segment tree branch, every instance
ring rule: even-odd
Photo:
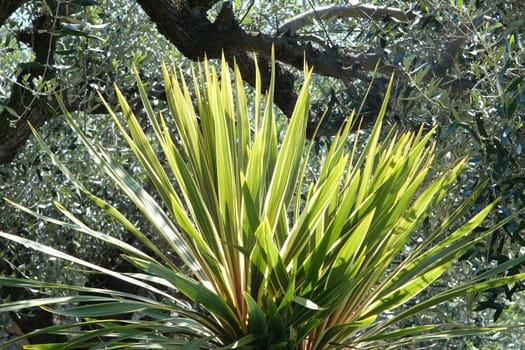
[[[396,8],[384,7],[355,3],[350,5],[330,5],[314,9],[295,16],[285,23],[279,28],[279,32],[290,35],[294,35],[299,29],[314,22],[314,20],[328,20],[334,18],[364,18],[378,20],[382,20],[386,18],[392,18],[401,22],[410,22],[417,18],[416,14],[412,12],[406,12]]]
[[[34,20],[30,29],[19,33],[19,40],[28,40],[29,33],[29,41],[35,54],[35,62],[31,62],[33,67],[25,69],[18,74],[17,82],[13,85],[7,107],[0,114],[0,163],[6,163],[12,160],[18,150],[32,133],[29,127],[28,122],[37,128],[53,116],[52,110],[58,106],[52,106],[46,99],[47,94],[34,93],[44,85],[35,86],[32,81],[34,77],[44,81],[52,79],[55,73],[52,68],[57,41],[57,37],[53,34],[58,22],[49,15],[41,15]],[[18,116],[11,115],[12,111],[16,112]]]
[[[0,26],[3,25],[6,20],[20,7],[24,4],[30,0],[3,0],[1,1],[0,2]]]
[[[315,45],[292,34],[315,18],[323,19],[349,17],[377,19],[393,18],[398,21],[409,22],[416,18],[416,14],[392,8],[357,4],[322,7],[302,14],[293,18],[281,27],[278,35],[271,35],[260,33],[246,32],[235,19],[231,3],[227,1],[222,1],[222,7],[215,21],[210,21],[206,12],[219,0],[137,0],[148,16],[156,23],[158,30],[188,58],[201,61],[205,56],[211,59],[220,58],[224,54],[230,63],[237,62],[245,80],[253,86],[255,82],[253,54],[257,55],[263,83],[269,82],[270,72],[269,59],[274,46],[277,63],[275,104],[290,117],[297,97],[294,86],[295,78],[287,65],[302,70],[305,60],[317,74],[337,78],[347,84],[357,79],[368,83],[372,73],[376,70],[387,75],[395,72],[398,79],[408,78],[400,67],[387,63],[393,61],[386,51],[357,53],[348,49],[319,45]],[[40,99],[29,91],[22,91],[23,84],[15,85],[8,107],[23,116],[16,123],[16,128],[8,128],[14,116],[8,115],[7,108],[0,117],[0,162],[5,162],[11,159],[30,134],[27,120],[37,127],[52,115],[45,99]],[[460,52],[464,42],[462,38],[452,42],[442,51],[442,55],[423,79],[429,81],[434,78],[440,78],[442,87],[450,87],[453,93],[462,93],[475,85],[472,81],[450,75],[450,67]],[[50,42],[51,38],[44,38],[33,43],[37,61],[48,68],[53,59],[54,45],[42,45]],[[0,5],[0,15],[10,13],[28,0],[1,0]],[[42,27],[41,30],[33,29],[33,33],[47,35],[52,32]],[[310,128],[315,127],[317,116],[311,115]]]
[[[388,58],[384,53],[360,53],[356,54],[343,49],[318,49],[307,43],[297,42],[297,38],[287,35],[276,36],[259,33],[247,33],[235,23],[225,28],[209,21],[202,13],[197,13],[187,6],[181,6],[177,8],[170,6],[171,2],[162,2],[163,6],[159,6],[159,2],[151,0],[138,0],[146,13],[155,21],[160,32],[180,50],[185,56],[193,59],[214,58],[220,58],[223,52],[229,55],[233,55],[241,51],[252,52],[269,57],[274,45],[277,60],[302,70],[305,58],[316,73],[349,81],[357,79],[368,82],[370,73],[377,68],[379,72],[386,74],[396,73],[398,77],[403,78],[405,73],[396,66],[384,63]],[[429,81],[434,77],[441,78],[445,87],[451,87],[454,92],[461,92],[473,86],[473,82],[457,77],[444,74],[436,64],[436,69],[430,70],[424,80]],[[416,15],[408,15],[399,10],[378,7],[355,5],[362,16],[381,16],[389,15],[404,19],[408,19]]]
[[[270,76],[269,64],[263,62],[268,62],[273,46],[280,73],[277,71],[275,102],[286,115],[291,115],[296,98],[292,75],[281,62],[301,70],[305,61],[312,67],[315,73],[339,79],[346,83],[359,79],[367,83],[371,80],[371,73],[375,71],[389,75],[395,72],[398,79],[405,80],[409,78],[401,68],[387,63],[389,59],[386,52],[376,53],[358,53],[342,48],[317,48],[295,36],[282,32],[278,35],[270,35],[261,33],[245,32],[231,16],[231,8],[225,2],[216,21],[212,23],[203,12],[192,9],[192,2],[181,0],[175,2],[146,0],[137,0],[144,10],[157,25],[158,30],[187,57],[195,60],[204,58],[219,59],[224,53],[230,63],[235,59],[240,66],[243,77],[250,84],[254,84],[253,62],[250,58],[251,53],[257,54],[262,78]],[[416,14],[403,12],[397,9],[357,5],[338,7],[330,6],[323,15],[324,17],[350,15],[376,19],[390,16],[398,20],[409,21],[416,18]],[[475,84],[466,79],[450,75],[436,62],[422,80],[427,82],[439,77],[442,87],[450,87],[453,93],[463,93]],[[313,17],[303,14],[301,20],[289,21],[286,28],[298,28]],[[309,125],[312,130],[318,119],[317,113],[312,112]]]
[[[279,108],[287,115],[291,115],[293,111],[297,97],[294,86],[296,78],[282,63],[276,62],[275,66],[276,68],[275,75],[278,82],[275,87],[274,101]],[[243,51],[232,51],[226,52],[226,59],[230,65],[237,64],[244,80],[252,86],[255,86],[256,79],[254,54]],[[271,63],[267,56],[262,55],[257,57],[257,63],[260,72],[269,72],[271,68]],[[263,91],[268,90],[270,83],[270,74],[261,74],[261,82]]]
[[[315,72],[322,75],[349,81],[357,79],[364,81],[369,81],[368,73],[375,71],[386,74],[396,73],[398,78],[405,78],[405,73],[398,66],[381,63],[388,58],[384,54],[368,53],[361,53],[357,54],[340,49],[327,49],[323,50],[315,48],[308,43],[304,44],[295,42],[293,38],[283,37],[275,37],[259,33],[251,33],[246,36],[244,40],[236,45],[237,49],[242,48],[248,51],[254,51],[269,56],[273,45],[275,47],[276,59],[302,70],[305,59]],[[436,77],[442,79],[442,87],[451,87],[454,93],[460,93],[474,86],[474,82],[455,76],[444,74],[437,63],[422,80],[427,82]]]

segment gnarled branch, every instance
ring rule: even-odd
[[[287,21],[279,28],[279,32],[293,35],[301,28],[314,22],[314,20],[328,20],[334,18],[364,18],[376,20],[382,20],[386,18],[392,18],[401,22],[410,22],[417,18],[417,14],[411,12],[407,12],[394,8],[368,5],[357,3],[346,5],[330,5],[317,8],[307,11],[296,16]]]

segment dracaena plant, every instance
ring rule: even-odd
[[[205,62],[194,71],[193,93],[173,68],[162,67],[169,113],[156,113],[137,74],[137,85],[152,131],[146,134],[122,94],[116,88],[121,114],[108,110],[156,191],[149,194],[105,148],[88,138],[63,106],[63,114],[101,171],[113,181],[149,221],[150,229],[144,232],[113,205],[91,193],[49,149],[36,133],[41,145],[77,188],[123,225],[145,249],[140,249],[106,233],[94,231],[59,203],[55,203],[66,219],[49,218],[18,205],[23,211],[115,246],[138,272],[121,273],[13,234],[0,233],[0,237],[82,266],[86,270],[106,274],[148,291],[140,294],[4,277],[0,280],[3,285],[63,290],[61,296],[1,303],[0,312],[38,307],[69,320],[24,336],[28,337],[45,332],[67,334],[70,340],[65,344],[30,345],[34,349],[116,348],[262,349],[395,348],[416,342],[476,334],[495,329],[461,325],[423,324],[404,329],[407,321],[446,301],[471,293],[521,280],[524,276],[496,277],[507,267],[524,262],[522,257],[488,270],[459,286],[423,297],[420,293],[443,275],[465,251],[492,231],[473,233],[494,205],[489,206],[465,219],[478,193],[464,200],[417,244],[409,240],[456,182],[464,162],[460,162],[433,180],[426,179],[432,163],[435,148],[431,132],[381,133],[385,104],[363,148],[358,132],[351,135],[352,117],[334,138],[315,177],[307,175],[311,149],[305,135],[309,109],[308,86],[311,72],[305,69],[305,81],[284,137],[279,142],[273,107],[273,75],[268,93],[262,94],[258,72],[254,99],[249,104],[242,78],[234,66],[233,77],[224,61],[219,73]],[[115,318],[122,314],[139,314],[147,317]]]

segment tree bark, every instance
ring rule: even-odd
[[[263,81],[269,82],[270,70],[269,60],[273,49],[277,62],[275,103],[286,115],[290,116],[297,97],[294,85],[295,78],[286,65],[302,70],[306,61],[316,74],[340,79],[346,83],[359,80],[369,83],[372,72],[376,70],[387,75],[394,73],[398,79],[408,79],[404,72],[396,66],[383,63],[387,58],[384,53],[355,53],[343,48],[317,48],[293,34],[297,29],[312,20],[312,16],[335,17],[352,16],[383,19],[387,16],[403,21],[409,21],[415,18],[413,13],[404,14],[397,9],[360,5],[336,6],[321,8],[319,12],[311,11],[295,17],[283,25],[286,32],[279,31],[275,34],[265,34],[257,32],[246,32],[236,22],[229,2],[225,2],[216,20],[212,23],[206,16],[207,11],[216,1],[204,1],[197,5],[195,1],[185,0],[172,1],[136,0],[147,14],[156,24],[159,31],[187,57],[196,60],[220,58],[223,53],[230,63],[236,61],[244,79],[253,86],[255,79],[254,65],[250,55],[257,55],[260,70]],[[443,88],[450,88],[453,94],[462,94],[474,86],[474,82],[464,78],[449,75],[442,62],[435,62],[422,81],[428,81],[434,78],[441,78]],[[323,111],[311,111],[308,135],[312,136],[318,120]],[[458,50],[463,42],[454,42]],[[329,133],[335,133],[333,128]],[[327,134],[323,129],[321,134]]]
[[[405,75],[398,67],[381,63],[385,57],[383,53],[361,53],[355,54],[339,48],[327,49],[319,49],[314,47],[308,42],[304,42],[289,32],[272,35],[260,33],[246,32],[233,19],[223,26],[223,19],[220,14],[215,22],[210,22],[205,15],[207,8],[192,8],[192,1],[173,1],[137,0],[144,10],[157,25],[159,31],[187,57],[192,59],[215,58],[220,58],[222,53],[233,55],[238,51],[249,52],[254,52],[261,56],[269,57],[274,46],[276,60],[302,70],[305,59],[316,73],[344,80],[352,80],[356,79],[368,81],[369,77],[368,73],[373,72],[377,68],[380,72],[388,74],[395,72],[399,75]],[[453,76],[447,76],[445,72],[437,69],[428,73],[426,79],[429,80],[434,76],[442,78],[446,85],[451,87],[456,91],[463,91],[472,87],[473,82]],[[394,13],[392,9],[385,11],[380,8],[374,9],[367,5],[365,15],[374,11],[381,17],[388,13]],[[365,8],[358,11],[348,11],[347,15],[364,12]],[[287,25],[295,30],[299,24]],[[224,2],[223,9],[227,7],[230,2]],[[395,12],[396,16],[401,18],[401,14]],[[414,16],[406,15],[407,20]],[[218,1],[208,1],[209,4]],[[264,75],[269,72],[260,72]]]
[[[58,23],[48,15],[41,15],[34,20],[31,28],[16,34],[19,40],[31,46],[35,53],[35,61],[28,64],[28,68],[23,69],[17,76],[17,82],[13,86],[7,106],[0,115],[0,163],[6,163],[12,160],[20,148],[31,134],[29,123],[38,128],[55,114],[51,112],[57,108],[56,103],[47,100],[47,92],[43,91],[43,82],[48,81],[54,77],[53,65],[57,39],[53,33]],[[43,81],[37,85],[32,83],[32,79],[40,79]]]
[[[6,20],[20,7],[24,4],[30,0],[3,0],[1,1],[0,2],[0,26],[3,25]]]

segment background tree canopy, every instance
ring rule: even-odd
[[[45,213],[50,211],[53,198],[65,199],[82,211],[93,210],[89,219],[104,232],[120,232],[115,224],[103,219],[76,193],[66,190],[65,179],[47,166],[32,140],[28,122],[40,129],[47,141],[90,181],[93,191],[118,200],[117,192],[82,161],[86,158],[77,141],[64,126],[54,94],[62,95],[68,109],[75,112],[85,131],[109,145],[125,159],[130,153],[117,137],[97,94],[102,94],[112,105],[116,105],[112,84],[117,83],[138,114],[141,108],[131,69],[134,64],[140,69],[144,82],[154,82],[145,87],[159,110],[166,107],[160,75],[160,62],[169,61],[189,75],[187,60],[217,59],[223,54],[230,63],[237,62],[247,86],[255,83],[254,57],[258,61],[264,87],[270,83],[269,57],[273,45],[277,62],[275,104],[282,112],[279,123],[285,123],[296,101],[304,61],[314,68],[312,96],[314,106],[311,110],[308,129],[311,137],[322,116],[326,113],[316,138],[320,159],[325,146],[353,108],[358,109],[366,96],[361,112],[365,125],[376,118],[391,73],[395,74],[394,89],[385,123],[408,129],[437,126],[438,161],[443,167],[468,154],[468,166],[449,202],[453,207],[454,198],[466,196],[487,178],[488,184],[478,201],[479,209],[499,197],[503,197],[490,220],[497,223],[525,206],[524,153],[525,79],[525,5],[522,0],[502,1],[399,1],[339,2],[315,0],[287,1],[140,0],[136,1],[50,0],[46,1],[2,0],[0,4],[0,142],[0,193]],[[442,283],[452,283],[464,274],[478,273],[492,264],[499,264],[521,254],[525,246],[525,221],[518,215],[514,220],[466,255],[463,270]],[[26,233],[32,237],[50,237],[67,250],[99,255],[109,267],[121,263],[111,251],[93,250],[91,243],[83,238],[63,240],[63,233],[26,218],[21,220],[12,208],[0,202],[0,229]],[[60,262],[50,262],[43,267],[36,257],[8,246],[2,248],[4,272],[42,276],[51,279],[76,279],[74,272],[59,273]],[[491,310],[490,317],[498,318],[521,287],[518,283],[474,298],[472,309]],[[427,225],[437,225],[442,213],[436,212]],[[135,210],[125,200],[121,199],[121,210]],[[130,158],[129,170],[137,168]],[[437,176],[441,170],[438,165],[433,170]],[[57,184],[63,192],[54,193]],[[2,298],[11,293],[3,289]],[[451,317],[450,310],[441,317]]]

